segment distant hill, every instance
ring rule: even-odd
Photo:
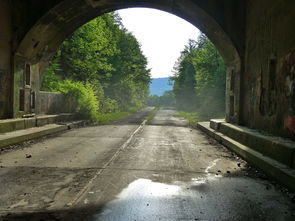
[[[150,95],[156,95],[160,96],[163,95],[164,92],[168,90],[172,90],[173,89],[173,85],[169,85],[168,82],[169,82],[169,78],[167,77],[165,78],[156,78],[152,79],[151,83],[150,84]]]

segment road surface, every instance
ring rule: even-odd
[[[132,221],[146,220],[151,221],[158,220],[173,221],[214,220],[295,220],[295,205],[287,193],[282,192],[282,188],[270,181],[263,174],[258,173],[235,155],[199,131],[188,127],[186,121],[178,117],[176,111],[163,109],[158,111],[148,125],[140,125],[147,111],[134,115],[110,125],[88,127],[72,130],[53,137],[41,140],[31,145],[0,154],[0,220],[47,220]]]

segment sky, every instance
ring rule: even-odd
[[[118,11],[122,19],[123,24],[128,30],[132,32],[140,43],[144,54],[148,60],[148,67],[151,68],[151,72],[152,78],[158,78],[167,77],[173,75],[172,69],[180,54],[189,39],[197,39],[200,33],[200,31],[194,26],[188,22],[172,14],[161,11],[160,10],[144,8],[130,8],[128,9],[123,9]]]

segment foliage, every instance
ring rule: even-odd
[[[119,106],[117,101],[113,99],[109,98],[106,98],[101,101],[100,111],[101,110],[100,112],[103,113],[111,113],[118,112],[119,110]]]
[[[86,92],[88,89],[97,100],[97,109],[95,110],[105,114],[123,111],[129,111],[133,107],[136,109],[142,107],[144,102],[147,98],[149,93],[150,71],[147,67],[147,60],[141,50],[140,45],[137,40],[122,24],[119,15],[115,13],[108,13],[94,19],[77,30],[66,40],[62,44],[44,74],[42,85],[42,90],[53,91],[61,91],[63,86],[57,82],[69,79],[71,81],[64,81],[74,89],[82,91],[80,86],[84,85]],[[95,107],[89,106],[91,110],[84,110],[89,113],[87,117],[95,118],[91,109]],[[83,107],[79,106],[82,112]],[[84,99],[83,96],[78,99]],[[76,86],[74,82],[78,82]],[[67,93],[75,93],[71,91]]]
[[[156,95],[149,96],[148,100],[147,101],[147,105],[150,106],[159,106],[174,107],[175,105],[175,97],[173,91],[165,91],[163,95],[160,96]]]
[[[107,113],[102,113],[97,116],[97,120],[96,121],[100,124],[107,124],[114,120],[115,120],[126,117],[127,116],[131,113],[126,111],[125,112],[121,112]]]
[[[60,71],[59,56],[58,52],[51,61],[48,67],[45,71],[43,75],[42,84],[42,90],[47,91],[58,91],[58,82],[61,81],[61,77],[55,73],[59,71]]]
[[[197,41],[190,40],[181,54],[175,66],[175,75],[170,79],[174,80],[174,86],[173,91],[175,94],[176,103],[178,108],[189,111],[197,111],[201,115],[205,117],[212,117],[224,113],[225,93],[225,65],[220,55],[214,46],[204,34],[202,34]]]
[[[187,120],[188,120],[190,126],[194,127],[198,124],[196,123],[203,120],[204,119],[199,118],[199,114],[196,112],[192,112],[178,111],[178,116],[183,118]]]
[[[153,110],[149,112],[149,113],[145,120],[145,124],[149,124],[151,120],[153,120],[155,116],[158,111],[159,109],[160,111],[160,107],[156,107],[154,108],[153,109]]]
[[[67,101],[69,102],[68,106],[69,105],[75,108],[75,112],[79,113],[81,117],[88,119],[92,121],[96,121],[97,119],[97,112],[99,108],[99,102],[95,94],[95,92],[92,85],[88,83],[84,84],[81,82],[75,82],[70,80],[66,80],[59,83],[58,91],[63,93],[67,95]]]

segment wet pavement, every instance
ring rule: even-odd
[[[178,118],[175,110],[158,110],[154,119],[150,121],[149,125],[140,126],[134,123],[128,125],[121,122],[116,125],[109,125],[76,129],[43,141],[28,147],[0,155],[0,186],[0,206],[1,220],[82,220],[113,221],[146,220],[150,221],[159,220],[174,221],[187,220],[295,220],[295,205],[287,194],[280,188],[262,174],[248,168],[247,163],[197,130],[187,127],[187,122],[183,119]],[[26,158],[24,154],[31,154],[32,158]],[[134,122],[129,118],[128,122]]]

